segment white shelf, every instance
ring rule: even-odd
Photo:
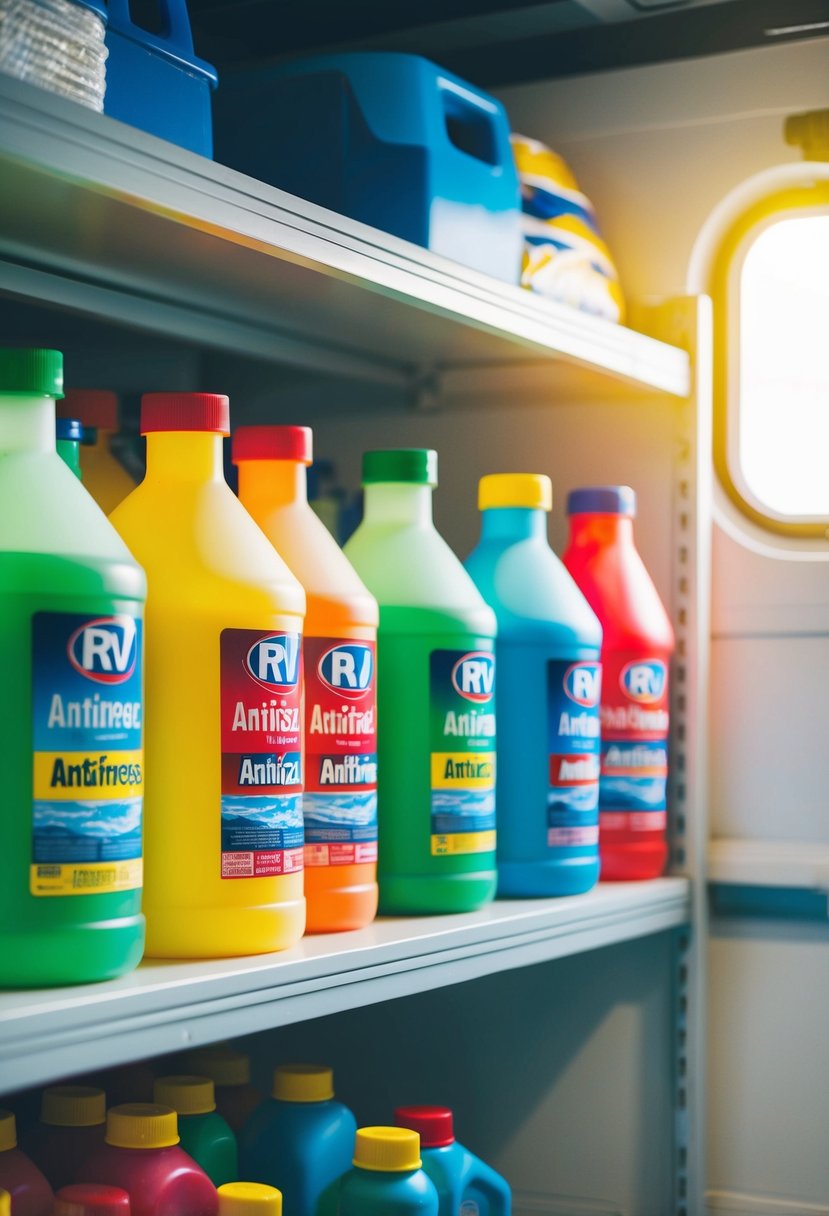
[[[0,1093],[61,1077],[374,1003],[570,955],[681,926],[690,920],[690,886],[685,878],[666,878],[643,883],[603,884],[587,895],[556,900],[499,901],[478,912],[454,916],[384,919],[359,932],[306,938],[293,950],[265,956],[191,963],[147,961],[133,974],[100,985],[0,994]]]
[[[690,391],[690,366],[687,352],[631,330],[536,297],[381,232],[352,221],[21,82],[0,75],[0,287],[10,298],[37,302],[206,346],[408,390],[444,371],[478,373],[516,368],[521,374],[557,359],[644,388],[683,397]]]
[[[711,841],[708,850],[708,880],[713,883],[735,885],[799,889],[829,892],[829,844],[802,842],[719,838]]]

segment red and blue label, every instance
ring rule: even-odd
[[[305,675],[306,781],[303,804],[305,835],[305,866],[313,867],[374,863],[377,855],[376,643],[352,638],[329,638],[307,637],[304,642]]]
[[[569,662],[565,660],[549,660],[547,666],[549,774],[547,805],[547,845],[552,849],[589,847],[595,850],[598,844],[600,756],[600,705],[602,670],[598,661]]]
[[[128,614],[99,615],[39,612],[32,617],[33,786],[33,837],[29,892],[35,896],[85,895],[133,890],[142,886],[143,720],[142,621]]]
[[[669,694],[668,665],[663,659],[654,655],[610,654],[605,659],[605,685],[602,698],[602,749],[600,795],[600,820],[602,833],[617,831],[664,831],[666,824],[666,789],[668,770]]]
[[[277,876],[303,870],[302,784],[302,636],[295,632],[266,632],[242,629],[224,629],[220,641],[221,701],[221,878],[228,879]]]
[[[489,650],[434,650],[430,655],[431,738],[431,854],[435,856],[469,854],[493,851],[496,847],[495,802],[496,719],[495,714],[495,655]]]

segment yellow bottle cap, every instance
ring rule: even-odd
[[[49,1087],[43,1091],[41,1102],[41,1122],[49,1125],[67,1127],[88,1127],[103,1124],[106,1120],[106,1099],[104,1090],[96,1087],[67,1085]]]
[[[405,1172],[417,1169],[421,1166],[420,1147],[420,1137],[417,1132],[399,1127],[369,1127],[357,1130],[353,1165],[367,1170],[383,1172]]]
[[[0,1152],[7,1151],[13,1149],[17,1146],[16,1120],[13,1113],[0,1108]]]
[[[156,1103],[168,1107],[172,1107],[180,1116],[205,1114],[216,1110],[214,1082],[206,1077],[191,1075],[176,1075],[156,1079],[154,1086],[154,1098]]]
[[[272,1095],[275,1099],[290,1102],[320,1102],[334,1098],[333,1077],[333,1070],[327,1066],[303,1064],[277,1066],[274,1074]]]
[[[141,1103],[116,1106],[108,1110],[105,1141],[110,1145],[123,1148],[152,1149],[174,1146],[179,1143],[176,1110],[164,1105]]]
[[[541,474],[490,474],[480,479],[479,486],[478,505],[481,510],[492,508],[522,508],[539,509],[549,512],[552,508],[552,484],[548,476]]]
[[[278,1189],[264,1184],[245,1182],[236,1182],[223,1185],[218,1188],[219,1203],[218,1216],[281,1216],[283,1203],[282,1194]]]
[[[251,1075],[250,1057],[232,1048],[217,1046],[194,1051],[188,1054],[187,1060],[192,1066],[194,1073],[210,1078],[218,1086],[239,1086],[249,1084]]]
[[[11,1198],[8,1192],[4,1190],[0,1190],[0,1216],[11,1216]]]

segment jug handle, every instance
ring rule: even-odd
[[[504,149],[497,121],[498,109],[493,101],[449,77],[442,75],[437,80],[442,124],[447,139],[454,148],[491,167],[502,167],[504,163]],[[462,122],[467,121],[478,127],[478,141],[482,135],[489,145],[485,152],[482,146],[475,150],[470,147],[461,148],[453,139],[450,133],[449,122],[453,117]],[[475,139],[473,131],[473,144]]]
[[[192,55],[194,48],[186,0],[158,0],[163,24],[163,33],[157,35],[143,31],[149,41],[159,46],[172,48]],[[110,15],[122,28],[127,27],[140,29],[132,19],[129,0],[107,0],[107,5]]]

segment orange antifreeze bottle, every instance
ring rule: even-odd
[[[151,393],[142,399],[141,430],[147,437],[147,475],[114,513],[111,521],[147,571],[145,859],[144,909],[148,924],[147,953],[154,957],[216,957],[262,953],[289,947],[301,937],[304,926],[302,804],[302,669],[301,634],[305,600],[303,589],[231,491],[223,476],[222,437],[229,432],[228,397],[194,393]]]
[[[239,470],[239,498],[305,588],[307,609],[303,648],[305,673],[306,778],[303,808],[305,833],[305,886],[308,932],[327,932],[360,928],[375,917],[378,899],[377,879],[376,708],[375,682],[378,605],[307,501],[307,469],[312,460],[312,430],[297,426],[248,426],[234,432],[232,457]]]
[[[67,389],[64,399],[58,404],[58,418],[79,419],[85,429],[93,433],[94,441],[88,444],[85,440],[80,449],[80,474],[85,486],[105,513],[110,514],[135,487],[134,479],[117,458],[112,449],[112,441],[119,429],[119,407],[117,394],[108,390],[96,389]]]

